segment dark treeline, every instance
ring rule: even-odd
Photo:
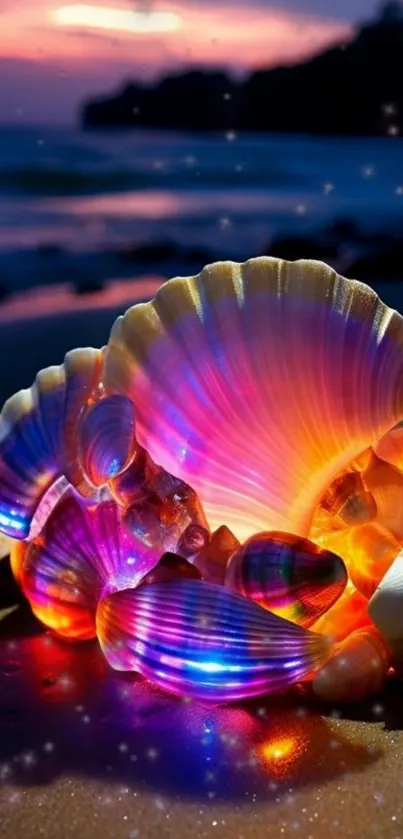
[[[195,70],[164,78],[153,86],[130,83],[114,96],[85,104],[80,117],[84,127],[143,127],[203,131],[214,130],[302,132],[325,134],[377,135],[400,131],[399,113],[403,113],[403,21],[402,5],[388,2],[376,20],[361,27],[351,43],[338,45],[300,64],[253,72],[243,83],[237,83],[223,72],[207,72]]]

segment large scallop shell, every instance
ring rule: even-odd
[[[262,609],[256,604],[220,586],[195,580],[181,580],[173,582],[154,583],[112,594],[101,601],[97,611],[97,634],[106,659],[116,670],[135,670],[167,691],[204,700],[231,701],[259,695],[284,688],[305,677],[324,662],[330,651],[328,639],[312,633]]]
[[[225,579],[226,586],[258,603],[263,607],[303,626],[310,626],[333,605],[342,593],[347,583],[347,573],[342,559],[330,551],[322,549],[306,538],[297,537],[290,533],[264,532],[252,537],[233,554],[227,564]]]
[[[102,369],[103,351],[91,348],[73,350],[66,355],[63,364],[41,370],[31,388],[18,392],[6,402],[0,416],[0,530],[10,536],[21,539],[35,535],[40,528],[31,526],[41,500],[55,481],[62,475],[84,495],[91,495],[97,487],[111,478],[124,468],[130,460],[134,445],[134,416],[132,403],[123,395],[103,394],[100,380]]]
[[[403,415],[403,318],[383,304],[373,290],[360,283],[343,278],[322,263],[311,261],[286,262],[266,256],[243,263],[223,262],[208,266],[196,277],[172,279],[160,289],[154,301],[134,306],[114,324],[105,356],[104,380],[107,388],[129,395],[136,408],[136,436],[155,461],[193,487],[200,497],[212,530],[225,523],[241,541],[255,533],[269,528],[307,536],[313,512],[330,482],[356,457],[385,434]]]

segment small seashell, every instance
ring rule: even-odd
[[[196,556],[192,557],[192,562],[199,570],[203,579],[209,582],[224,585],[225,574],[228,560],[231,555],[240,547],[240,543],[226,526],[222,526],[213,533],[209,542]]]
[[[376,516],[377,510],[375,500],[371,493],[366,490],[361,476],[359,472],[351,471],[343,474],[335,479],[321,500],[321,505],[330,515],[341,518],[343,523],[348,526],[353,526],[365,523],[370,521]]]
[[[343,592],[347,582],[347,573],[342,559],[332,552],[322,549],[309,540],[288,533],[264,532],[253,536],[232,555],[228,562],[225,577],[226,586],[258,603],[262,607],[304,626],[311,626],[318,617],[328,610]]]
[[[95,612],[99,596],[104,589],[109,591],[130,585],[136,585],[158,560],[159,556],[152,548],[147,549],[131,536],[122,523],[120,509],[112,499],[90,506],[70,491],[54,508],[40,536],[29,543],[19,543],[12,551],[12,567],[15,575],[29,601],[34,614],[47,626],[61,636],[75,640],[84,640],[95,636]]]
[[[369,463],[363,474],[364,483],[375,499],[377,507],[377,516],[376,521],[393,534],[398,541],[403,541],[403,473],[373,454]]]
[[[269,613],[250,601],[222,587],[194,579],[144,585],[113,594],[100,601],[97,612],[97,633],[103,651],[110,665],[118,670],[135,671],[170,692],[196,699],[222,702],[238,700],[285,688],[308,675],[325,661],[330,651],[328,640]]]
[[[133,404],[123,395],[108,395],[97,401],[86,410],[82,418],[78,432],[78,455],[85,477],[96,487],[102,486],[125,469],[133,456],[136,445]]]
[[[335,648],[331,656],[315,675],[312,685],[314,692],[320,699],[331,702],[355,702],[363,699],[379,690],[384,683],[390,664],[390,653],[378,630],[373,625],[354,632]]]
[[[368,614],[368,601],[366,597],[354,588],[352,584],[349,582],[344,592],[332,607],[313,624],[312,628],[314,632],[326,634],[335,642],[340,642],[353,632],[371,624],[371,620]]]
[[[368,611],[372,620],[382,635],[395,651],[399,650],[399,659],[403,650],[403,551],[401,551],[394,560],[380,582],[368,605]]]
[[[206,267],[198,276],[173,279],[163,285],[152,302],[136,305],[114,324],[106,350],[103,377],[107,389],[130,397],[136,409],[136,437],[155,462],[194,488],[200,499],[212,530],[225,523],[242,542],[257,532],[270,529],[308,536],[314,510],[332,480],[380,439],[403,416],[403,318],[383,304],[370,287],[342,277],[321,262],[302,260],[293,263],[263,256],[240,264],[222,261]],[[373,504],[368,496],[363,499],[367,517]]]
[[[356,588],[368,599],[372,596],[376,588],[396,557],[401,547],[393,535],[376,523],[370,523],[353,529],[348,533],[349,549],[351,560],[349,564],[349,576]]]

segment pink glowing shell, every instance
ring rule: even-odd
[[[105,500],[93,505],[87,504],[70,490],[59,502],[52,511],[40,536],[28,543],[19,543],[12,556],[13,570],[36,616],[47,626],[60,635],[73,640],[84,640],[95,636],[95,611],[102,591],[137,585],[145,574],[155,566],[160,556],[159,550],[140,543],[123,524],[121,510],[113,500]]]
[[[112,594],[101,601],[97,613],[97,634],[106,659],[114,669],[138,672],[167,691],[201,700],[219,702],[232,701],[283,689],[309,675],[331,654],[328,638],[310,632],[264,610],[247,599],[220,586],[196,580],[182,580],[144,585]]]
[[[106,352],[103,378],[107,388],[129,396],[135,405],[137,439],[157,463],[189,484],[197,491],[212,530],[225,523],[240,541],[267,528],[308,536],[314,508],[334,477],[358,455],[381,438],[403,416],[403,318],[383,304],[373,290],[360,283],[345,279],[322,263],[304,260],[291,263],[263,256],[242,264],[223,262],[208,266],[196,277],[172,279],[161,288],[153,302],[134,306],[114,324]]]

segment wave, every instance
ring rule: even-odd
[[[104,171],[80,171],[64,168],[38,166],[0,170],[0,193],[6,194],[46,196],[51,195],[80,195],[139,190],[162,186],[173,189],[218,188],[242,189],[247,187],[262,188],[295,188],[296,182],[305,184],[307,179],[294,173],[278,170],[246,170],[236,171],[193,169],[189,171],[175,171],[157,167],[155,172],[141,169],[119,169]]]

